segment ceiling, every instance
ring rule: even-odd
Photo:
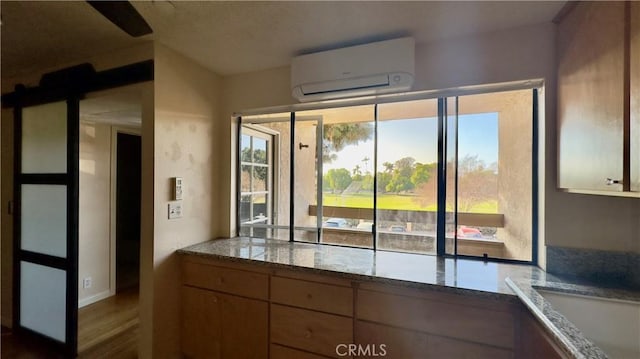
[[[1,68],[3,77],[15,76],[41,69],[66,64],[146,41],[159,41],[221,75],[237,74],[288,65],[292,57],[299,54],[409,35],[414,37],[418,44],[476,33],[482,33],[551,21],[565,3],[562,1],[464,2],[460,1],[442,2],[356,1],[352,2],[312,1],[278,2],[214,1],[196,2],[156,0],[132,3],[154,30],[153,34],[136,39],[129,36],[104,18],[84,1],[19,1],[1,1]]]
[[[80,119],[87,122],[101,124],[113,125],[125,127],[141,127],[141,116],[142,109],[141,100],[141,95],[139,91],[133,88],[117,88],[119,89],[108,94],[99,94],[95,97],[91,97],[81,100],[79,105]]]

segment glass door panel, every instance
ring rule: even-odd
[[[438,178],[437,174],[438,152],[438,107],[437,99],[429,99],[378,105],[377,153],[376,158],[377,183],[376,196],[377,200],[376,221],[377,249],[436,254],[437,215],[438,207],[437,202]]]
[[[63,185],[48,185],[22,184],[21,189],[21,215],[22,219],[21,226],[21,250],[64,258],[67,256],[67,188]]]
[[[66,342],[66,271],[24,261],[20,261],[21,282],[20,301],[20,322],[21,326],[61,342]]]
[[[444,167],[446,172],[444,190],[445,188],[445,213],[444,217],[445,221],[445,253],[453,255],[456,254],[457,234],[456,230],[457,216],[457,202],[458,190],[457,164],[458,138],[457,134],[458,124],[457,98],[445,98],[446,104],[444,117],[445,119],[444,128],[445,154],[445,163]]]
[[[77,229],[78,129],[78,100],[69,100],[16,109],[16,143],[19,150],[16,155],[20,166],[15,181],[16,214],[14,218],[18,245],[14,250],[14,259],[17,264],[14,280],[18,283],[18,303],[16,315],[17,330],[26,330],[57,344],[67,355],[75,355],[77,337]]]
[[[320,225],[318,220],[321,216],[322,207],[318,200],[318,175],[321,162],[317,161],[318,142],[321,137],[322,119],[317,113],[297,112],[295,115],[294,134],[292,152],[292,156],[294,163],[293,184],[295,192],[295,197],[291,199],[293,203],[293,220],[294,240],[317,243],[319,239],[318,229]]]
[[[239,206],[240,222],[240,235],[276,239],[289,240],[290,206],[289,198],[290,190],[290,148],[289,144],[290,134],[290,113],[281,113],[259,116],[248,116],[242,118],[240,142],[240,190],[241,194]]]
[[[458,98],[457,159],[457,254],[527,261],[532,261],[532,229],[533,127],[533,90],[521,90],[462,96]]]
[[[67,173],[67,105],[65,101],[35,106],[22,108],[21,165],[22,173]]]
[[[306,213],[300,213],[296,223],[313,223],[314,230],[321,228],[319,242],[326,243],[371,248],[373,244],[372,228],[373,218],[373,193],[374,133],[375,107],[370,105],[296,112],[296,134],[299,152],[303,159],[297,159],[296,186],[308,188],[309,199],[299,199],[296,207],[301,206],[308,209]],[[306,153],[307,148],[315,150]],[[315,198],[310,197],[315,193]]]

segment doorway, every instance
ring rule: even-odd
[[[137,288],[139,283],[140,251],[140,229],[141,171],[141,136],[122,132],[117,132],[116,137],[116,229],[116,263],[115,267],[116,293]]]
[[[78,293],[79,302],[78,319],[78,351],[80,355],[93,352],[113,341],[126,339],[127,352],[135,353],[137,347],[140,250],[141,191],[141,108],[140,91],[134,87],[88,94],[87,98],[80,102],[80,129],[79,244]]]

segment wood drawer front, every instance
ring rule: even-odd
[[[514,330],[514,314],[508,312],[489,310],[484,310],[479,308],[422,299],[364,290],[359,290],[357,304],[357,318],[369,321],[450,337],[463,339],[513,349],[515,337]]]
[[[353,316],[353,289],[351,288],[292,279],[272,276],[271,281],[271,301],[277,303],[304,308],[348,316]]]
[[[371,345],[380,348],[380,345],[384,345],[384,350],[387,354],[383,357],[392,359],[396,358],[400,359],[409,358],[424,358],[427,351],[427,334],[419,332],[394,328],[384,325],[360,321],[357,320],[355,330],[355,343],[364,346]],[[370,356],[360,356],[367,359]]]
[[[183,283],[187,285],[253,298],[265,300],[268,300],[268,275],[264,274],[196,263],[184,261],[182,267]]]
[[[276,344],[271,344],[270,359],[327,359],[330,357],[323,356],[302,351],[286,347],[281,346]]]
[[[332,357],[337,357],[336,348],[337,344],[346,344],[353,343],[353,321],[351,318],[284,306],[276,304],[271,304],[271,339],[272,343],[276,343]]]
[[[384,344],[384,357],[392,359],[417,358],[463,358],[486,359],[512,359],[514,353],[510,350],[435,336],[424,333],[408,330],[395,328],[379,324],[357,321],[356,326],[356,343],[364,347],[368,346],[377,347],[377,357],[382,356],[381,345]],[[376,354],[361,356],[361,358],[376,358]]]

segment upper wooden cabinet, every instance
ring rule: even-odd
[[[560,188],[606,193],[627,194],[640,188],[640,132],[638,128],[639,94],[638,74],[639,70],[638,4],[621,2],[579,2],[558,24],[558,184]]]

